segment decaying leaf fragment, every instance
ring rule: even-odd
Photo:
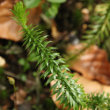
[[[71,60],[70,64],[70,68],[78,72],[79,72],[85,77],[92,80],[97,80],[102,83],[105,84],[110,84],[110,62],[108,61],[107,52],[106,54],[105,50],[99,48],[95,45],[92,45],[92,46],[85,51],[84,51],[82,55],[80,55],[78,59],[76,61],[72,60]],[[72,54],[71,55],[73,54],[74,56],[75,52],[76,52],[84,48],[84,45],[80,44],[73,46],[72,45],[68,46],[67,51],[68,49],[68,53]]]
[[[12,18],[13,15],[12,14],[10,10],[11,10],[16,2],[20,0],[1,0],[0,3],[0,38],[5,39],[16,41],[18,41],[22,39],[21,34],[19,31],[21,30],[21,28]],[[34,8],[29,10],[30,12],[29,20],[29,24],[36,24],[38,23],[40,19],[41,8],[40,6],[36,8]]]
[[[11,95],[10,99],[11,97],[11,101],[12,99],[14,101],[16,105],[20,105],[20,104],[24,103],[25,99],[27,95],[27,94],[23,89],[19,89],[18,91]]]
[[[104,85],[96,81],[93,81],[86,78],[82,76],[77,73],[76,73],[74,77],[72,78],[74,79],[78,79],[78,84],[81,84],[84,88],[85,92],[89,94],[93,93],[97,94],[95,93],[101,93],[105,92],[105,94],[110,93],[110,86]],[[62,106],[59,101],[56,100],[56,95],[52,95],[52,99],[53,101],[59,109],[62,109],[63,108],[63,104]],[[51,86],[55,84],[55,81],[52,81],[50,85],[51,85]],[[62,110],[68,110],[66,106],[65,109]],[[73,110],[72,108],[71,110]],[[86,110],[85,108],[84,110]]]
[[[14,4],[18,1],[16,0],[12,1],[14,0],[2,0],[0,3],[0,38],[5,39],[14,40],[15,41],[19,41],[21,38],[22,37],[18,34],[21,28],[19,25],[17,25],[15,21],[13,21],[11,17],[12,17],[12,13],[11,13],[10,9],[12,9]]]

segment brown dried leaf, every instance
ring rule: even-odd
[[[96,46],[94,45],[92,46],[85,51],[76,61],[71,61],[70,66],[70,68],[78,72],[79,72],[85,77],[89,79],[93,79],[92,80],[94,79],[99,81],[104,84],[110,84],[110,64],[107,57],[107,53],[104,51],[106,50],[100,49]],[[68,46],[67,50],[69,50],[68,53],[69,51],[72,55],[72,52],[81,50],[84,46],[85,45],[80,44],[78,45],[72,46]]]
[[[14,5],[17,1],[20,1],[18,0],[3,0],[1,1],[0,2],[0,38],[5,39],[16,41],[18,41],[22,39],[21,34],[19,31],[21,30],[21,27],[13,20],[12,20],[11,16],[12,18],[12,14],[10,10],[11,9],[12,9]],[[29,20],[29,24],[37,24],[39,22],[40,18],[41,11],[41,7],[39,6],[38,8],[34,8],[29,10],[30,11]]]
[[[84,88],[85,92],[89,94],[94,93],[101,93],[105,92],[105,94],[110,93],[110,86],[106,86],[102,84],[100,84],[100,83],[96,81],[92,81],[88,79],[87,79],[82,76],[78,74],[74,74],[76,75],[72,78],[74,79],[78,79],[78,84],[81,84]],[[53,101],[59,109],[62,109],[63,108],[61,104],[59,104],[59,101],[56,101],[56,95],[52,95],[52,99]],[[52,86],[55,82],[56,81],[52,81],[50,85]],[[67,108],[66,108],[62,110],[67,110]],[[72,108],[71,110],[73,110]]]
[[[25,99],[27,94],[23,89],[19,89],[18,91],[11,95],[10,100],[11,98],[12,102],[13,100],[16,105],[19,105],[25,102],[24,101]]]

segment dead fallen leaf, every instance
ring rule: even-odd
[[[11,98],[12,102],[13,100],[16,105],[20,105],[20,104],[24,103],[25,97],[26,99],[27,94],[23,89],[19,89],[18,91],[11,95],[10,100]]]
[[[11,40],[18,41],[22,38],[21,37],[18,33],[21,28],[19,28],[21,27],[17,25],[15,21],[13,21],[11,17],[12,15],[11,11],[9,10],[13,8],[13,6],[18,0],[13,1],[11,0],[2,0],[0,3],[0,38],[7,39]]]
[[[72,78],[74,79],[78,79],[78,84],[82,84],[83,88],[84,86],[85,93],[89,93],[87,94],[94,93],[101,93],[105,92],[105,94],[110,93],[110,86],[106,86],[96,81],[92,81],[88,79],[87,79],[84,77],[78,74],[74,74],[76,75]],[[59,109],[62,109],[62,105],[58,102],[60,101],[56,101],[56,95],[52,95],[52,99],[56,105]],[[50,85],[52,86],[55,82],[56,81],[52,81]],[[66,108],[62,110],[67,110],[67,108]],[[71,110],[73,110],[72,108]]]
[[[19,31],[21,30],[21,27],[17,25],[15,21],[14,21],[10,18],[8,19],[4,22],[0,22],[0,38],[5,39],[14,40],[15,41],[19,41],[21,38]],[[2,19],[4,19],[3,16]]]
[[[12,16],[13,16],[10,10],[11,9],[13,8],[14,4],[18,1],[20,0],[13,0],[15,1],[11,0],[2,0],[0,3],[0,38],[5,39],[16,41],[18,41],[22,39],[21,34],[19,31],[21,30],[21,28],[13,19],[12,21]],[[41,7],[39,6],[36,8],[34,8],[29,10],[30,12],[29,19],[29,23],[27,24],[36,24],[38,23],[40,19]]]
[[[94,79],[99,81],[104,84],[110,84],[110,64],[108,60],[107,53],[106,54],[105,50],[101,49],[94,45],[93,45],[84,52],[83,53],[76,61],[72,60],[71,60],[70,64],[70,68],[78,72],[79,72],[85,77],[92,80]],[[71,55],[75,52],[80,50],[85,46],[81,44],[79,44],[74,46],[72,45],[68,46],[67,49],[68,53],[72,54]]]

